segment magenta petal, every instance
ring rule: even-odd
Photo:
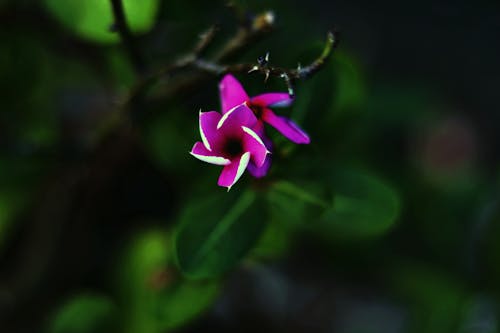
[[[251,98],[250,102],[259,105],[263,106],[276,107],[282,107],[289,106],[293,102],[293,98],[287,93],[265,93]]]
[[[256,164],[251,161],[247,167],[247,169],[252,176],[256,178],[261,178],[267,175],[272,163],[272,154],[267,154],[264,162],[262,166],[258,167]],[[259,134],[259,136],[262,140],[266,146],[268,151],[272,151],[272,141],[266,137],[263,128],[259,131],[256,127],[253,128],[255,132]]]
[[[219,177],[218,182],[219,186],[227,187],[229,192],[230,189],[236,182],[241,176],[248,165],[250,158],[250,154],[251,153],[247,152],[239,157],[232,160],[230,164],[225,166],[222,171]]]
[[[242,127],[244,133],[243,137],[243,141],[244,151],[250,152],[251,156],[251,161],[258,167],[262,166],[269,151],[267,149],[261,138],[254,131],[247,127]]]
[[[221,114],[215,111],[208,112],[199,112],[199,123],[200,133],[203,143],[208,150],[213,151],[214,146],[216,146],[218,141],[217,129],[217,125],[221,118]]]
[[[192,155],[200,160],[201,160],[205,162],[217,165],[228,165],[232,162],[230,160],[220,156],[215,156],[212,152],[207,149],[206,148],[202,142],[196,142],[193,147],[190,153]]]
[[[240,83],[235,77],[230,74],[226,74],[222,79],[219,84],[219,89],[221,100],[222,114],[224,114],[236,106],[241,104],[249,100],[249,97]]]
[[[242,104],[237,106],[230,110],[221,117],[217,125],[217,129],[221,131],[226,135],[233,133],[240,132],[241,130],[241,126],[252,127],[257,123],[257,119],[254,114],[251,110],[246,104]]]
[[[252,162],[248,163],[247,169],[252,176],[256,178],[261,178],[267,175],[268,172],[272,162],[270,153],[268,154],[265,159],[264,163],[259,167]]]
[[[308,135],[299,128],[294,122],[287,118],[275,115],[270,109],[266,109],[263,114],[263,120],[268,123],[276,129],[287,138],[295,143],[300,144],[306,144],[310,143],[310,139]]]

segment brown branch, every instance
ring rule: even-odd
[[[268,33],[273,29],[274,23],[274,13],[270,11],[266,11],[254,17],[250,24],[240,27],[237,33],[219,52],[214,58],[213,61],[218,62],[223,62],[232,60],[237,55],[250,44],[260,39],[264,35]]]
[[[306,67],[298,67],[294,69],[270,66],[268,62],[268,55],[264,58],[259,58],[256,64],[242,63],[244,64],[220,65],[223,60],[230,59],[271,30],[274,19],[274,15],[270,12],[264,12],[254,17],[250,24],[241,27],[234,37],[230,39],[214,57],[210,60],[201,57],[213,40],[218,30],[214,25],[200,35],[200,39],[191,52],[180,58],[176,61],[148,75],[142,77],[118,105],[116,119],[123,118],[120,114],[134,108],[144,97],[149,88],[161,78],[168,78],[182,71],[187,74],[177,80],[175,85],[169,85],[166,90],[162,92],[161,98],[179,95],[186,91],[190,91],[213,75],[219,76],[226,73],[247,73],[256,72],[265,76],[266,80],[270,76],[281,78],[285,82],[288,92],[293,97],[295,93],[294,88],[295,81],[310,77],[320,70],[325,64],[338,44],[338,35],[334,32],[329,32],[321,55]]]
[[[126,50],[132,64],[137,74],[143,73],[144,69],[144,62],[141,54],[136,46],[133,36],[127,22],[123,6],[122,0],[110,0],[111,2],[112,10],[114,18],[114,23],[111,29],[119,33],[123,44]]]
[[[327,39],[323,50],[320,56],[309,65],[305,67],[298,67],[295,69],[289,69],[278,67],[269,66],[267,54],[265,58],[259,58],[257,64],[245,64],[223,65],[201,59],[196,59],[192,65],[201,70],[216,75],[221,75],[227,73],[233,73],[242,72],[251,73],[255,72],[264,75],[266,80],[270,76],[282,78],[287,86],[289,94],[293,96],[294,94],[293,84],[295,80],[304,79],[310,77],[320,70],[331,56],[333,49],[335,49],[338,44],[338,39],[336,34],[330,31],[327,35]]]
[[[214,38],[218,30],[218,26],[214,25],[207,30],[207,31],[203,32],[200,36],[199,42],[196,45],[193,51],[194,55],[198,57],[202,56],[203,54],[210,45]]]
[[[195,69],[199,69],[195,64],[213,41],[217,31],[217,27],[213,26],[200,35],[200,39],[191,52],[181,57],[176,61],[161,68],[145,76],[134,85],[119,106],[120,109],[126,109],[133,104],[144,95],[149,88],[156,83],[159,79],[169,77],[182,70],[191,68]],[[264,12],[254,17],[252,23],[248,26],[239,28],[235,36],[230,39],[213,58],[212,62],[219,62],[228,60],[233,58],[243,50],[253,43],[257,41],[272,30],[274,19],[272,12]],[[188,77],[175,87],[169,95],[175,94],[186,87],[192,86],[198,82],[203,81],[203,77],[202,73],[198,73]]]

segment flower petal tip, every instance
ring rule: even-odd
[[[223,114],[227,112],[234,107],[250,99],[249,97],[239,81],[231,74],[226,74],[222,79],[219,84],[219,89],[221,100],[222,112]]]
[[[225,166],[230,164],[231,162],[230,160],[223,157],[214,155],[212,152],[207,149],[206,148],[202,142],[196,142],[193,147],[191,151],[189,153],[196,158],[204,162],[212,164],[217,165]]]
[[[309,137],[304,136],[304,137],[299,140],[298,140],[294,143],[301,144],[310,144],[311,141]]]
[[[227,187],[229,188],[233,186],[240,178],[247,167],[249,163],[250,159],[250,153],[246,152],[238,159],[234,160],[229,164],[224,167],[219,177],[218,181],[218,185],[223,187]]]

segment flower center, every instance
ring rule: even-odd
[[[253,112],[257,119],[260,119],[262,115],[264,107],[260,105],[256,104],[249,103],[249,107]]]
[[[224,147],[224,151],[229,157],[233,157],[238,156],[243,152],[243,147],[240,139],[228,139]]]

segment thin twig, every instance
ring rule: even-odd
[[[136,46],[133,36],[127,22],[123,6],[122,0],[110,0],[111,2],[114,19],[113,29],[117,31],[120,35],[122,42],[124,46],[127,51],[128,56],[137,74],[141,74],[144,70],[144,61],[141,54]]]
[[[135,84],[122,102],[120,107],[125,109],[146,93],[148,89],[161,78],[170,76],[181,70],[189,68],[199,69],[195,64],[209,46],[213,40],[217,31],[217,27],[213,26],[200,35],[200,39],[193,49],[190,53],[181,57],[176,61],[163,67],[156,71],[144,76]],[[219,53],[213,57],[213,62],[219,62],[232,59],[244,49],[261,38],[266,34],[271,31],[274,20],[274,14],[271,12],[264,12],[254,17],[252,24],[248,27],[241,27],[237,32],[234,37],[228,40]],[[174,92],[201,80],[200,72],[190,78],[186,78],[182,84],[178,84]]]
[[[207,31],[203,32],[200,36],[199,42],[196,45],[193,51],[194,55],[198,57],[202,56],[213,40],[218,30],[218,26],[216,25],[212,25]]]
[[[267,59],[259,59],[258,64],[245,64],[223,65],[201,59],[195,59],[192,65],[197,68],[206,72],[216,75],[221,75],[227,73],[251,73],[256,72],[264,75],[266,79],[270,76],[282,78],[287,86],[289,94],[293,96],[294,94],[293,84],[295,80],[304,79],[310,77],[320,70],[324,65],[331,55],[333,50],[338,44],[338,39],[336,33],[330,32],[327,35],[327,39],[323,50],[320,56],[309,65],[305,67],[298,67],[295,69],[289,69],[278,67],[269,66]]]
[[[266,79],[271,76],[283,79],[291,96],[295,95],[294,86],[295,81],[310,77],[320,70],[325,64],[338,44],[338,37],[336,32],[329,32],[321,55],[307,66],[292,69],[270,66],[267,58],[259,59],[257,64],[246,63],[227,65],[221,65],[220,62],[226,59],[230,59],[237,53],[271,29],[274,18],[272,12],[266,12],[256,16],[250,27],[240,29],[234,37],[228,41],[219,53],[210,60],[205,59],[200,56],[206,50],[212,41],[217,30],[214,26],[209,28],[206,32],[200,35],[200,39],[194,48],[192,52],[180,58],[175,62],[145,77],[136,84],[122,103],[123,109],[134,103],[137,98],[142,95],[160,78],[170,76],[182,70],[195,69],[208,74],[220,76],[226,73],[250,73],[255,72],[264,75]],[[177,84],[169,94],[175,94],[184,87],[188,87],[201,80],[200,74],[188,76],[182,83]]]
[[[232,60],[237,55],[250,44],[261,38],[264,35],[270,32],[274,26],[274,13],[271,11],[266,11],[253,17],[253,18],[249,24],[241,26],[236,34],[219,52],[212,60],[216,62],[224,62]]]

